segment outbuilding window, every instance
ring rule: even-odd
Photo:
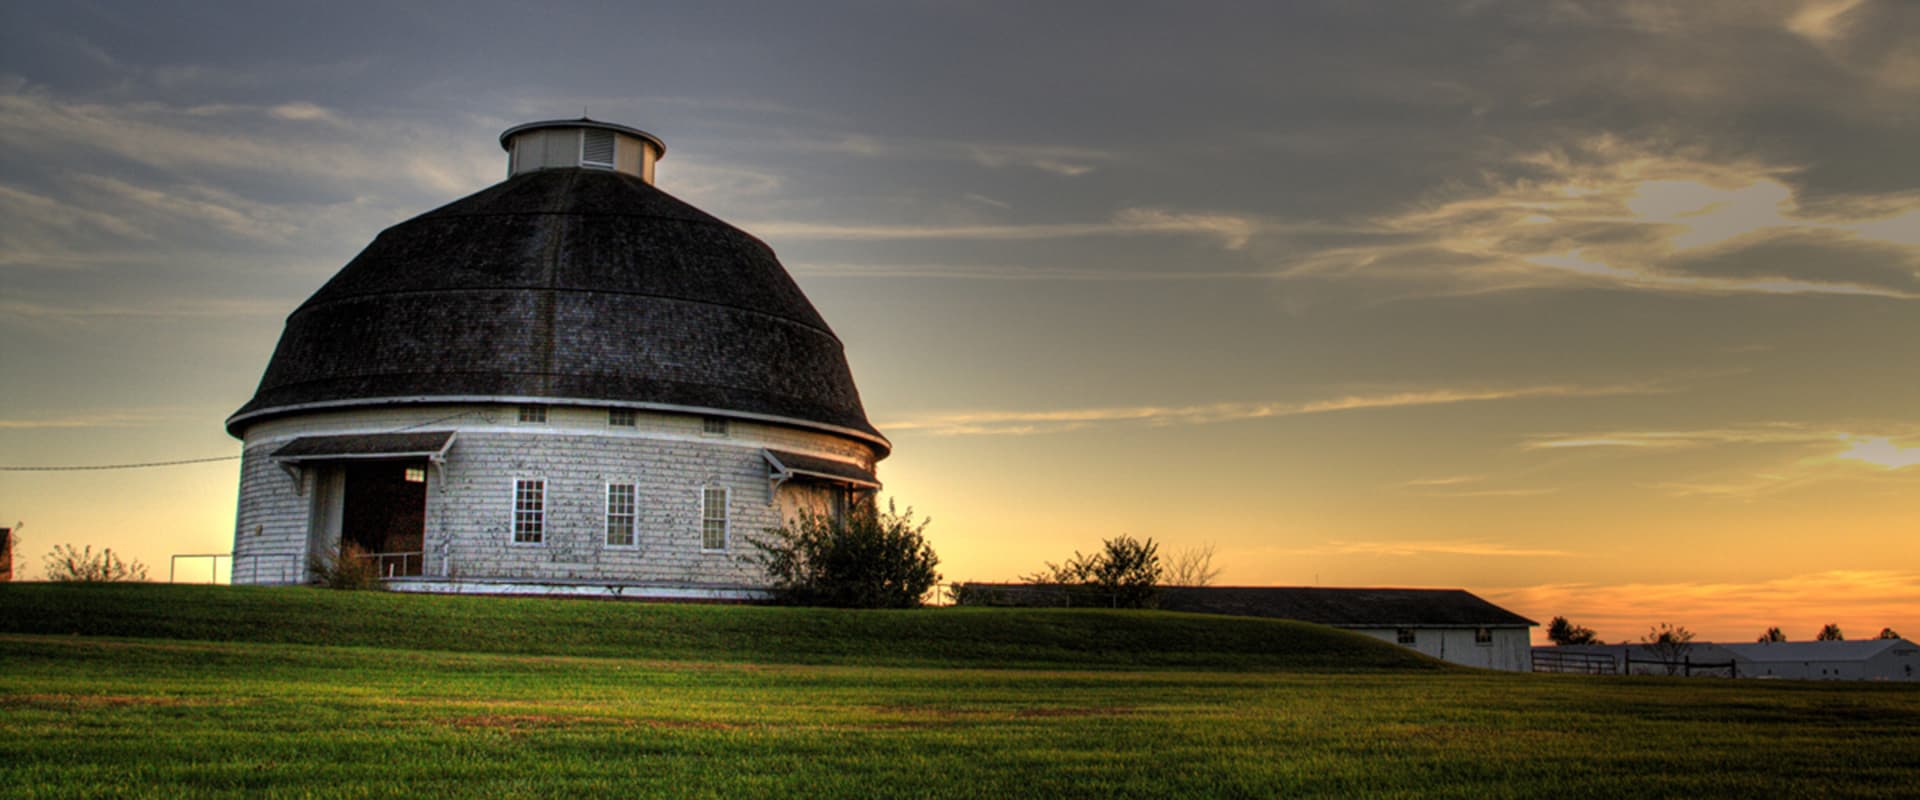
[[[636,423],[636,413],[633,409],[623,408],[611,408],[609,412],[609,425],[623,427],[634,427]]]
[[[702,549],[712,551],[726,550],[728,544],[728,489],[724,487],[710,486],[702,488]]]
[[[613,169],[615,160],[615,137],[612,131],[601,129],[585,129],[583,133],[582,153],[580,162],[583,166]]]
[[[728,419],[716,417],[704,417],[703,422],[703,431],[704,435],[723,437],[727,436],[729,432]]]
[[[1492,630],[1486,627],[1481,627],[1475,629],[1475,641],[1476,645],[1491,645],[1493,641]]]
[[[529,405],[520,405],[518,412],[518,420],[523,423],[545,423],[547,419],[547,408],[542,405]]]
[[[1414,630],[1410,628],[1398,628],[1396,631],[1396,642],[1401,645],[1406,645],[1410,646],[1416,644],[1416,635]]]
[[[513,523],[513,542],[524,544],[537,544],[542,542],[544,537],[544,502],[545,488],[543,479],[519,479],[515,481]]]
[[[610,546],[622,547],[635,545],[636,501],[637,496],[636,485],[629,483],[610,483],[607,490],[606,525],[606,544]]]

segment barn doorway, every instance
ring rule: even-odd
[[[381,577],[421,576],[423,572],[428,463],[426,459],[347,461],[343,466],[340,541],[343,551],[350,543],[375,564]]]

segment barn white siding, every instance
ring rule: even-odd
[[[1413,632],[1415,643],[1402,645],[1435,658],[1462,665],[1502,671],[1527,671],[1531,669],[1530,630],[1525,627],[1489,627],[1490,642],[1478,642],[1477,627],[1414,627],[1404,629]],[[1401,628],[1347,628],[1384,641],[1398,643]]]

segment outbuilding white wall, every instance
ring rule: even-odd
[[[1531,667],[1530,630],[1525,626],[1491,627],[1491,643],[1483,644],[1476,642],[1476,628],[1414,627],[1415,643],[1407,646],[1419,652],[1448,662],[1480,668],[1507,671],[1529,671]],[[1392,643],[1398,643],[1398,628],[1347,628]]]
[[[270,460],[270,454],[301,436],[383,433],[404,429],[456,431],[443,470],[428,470],[424,577],[468,581],[641,583],[686,587],[757,587],[766,583],[747,538],[779,524],[800,507],[819,507],[819,488],[796,482],[772,489],[761,448],[774,448],[851,462],[872,470],[876,453],[856,438],[733,419],[726,436],[704,434],[700,415],[638,412],[633,427],[609,425],[607,408],[550,406],[545,423],[518,423],[518,406],[475,404],[328,412],[260,423],[246,431],[234,552],[233,582],[275,584],[303,582],[309,557],[328,544],[315,536],[315,483],[327,473],[324,467],[304,469],[298,482]],[[546,480],[546,533],[539,544],[513,543],[513,491],[515,479]],[[636,545],[611,547],[604,540],[607,484],[635,483],[638,496]],[[710,485],[728,488],[729,546],[717,552],[702,549],[701,490]]]

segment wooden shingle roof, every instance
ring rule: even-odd
[[[227,420],[236,437],[252,422],[314,408],[377,404],[487,400],[588,402],[766,418],[847,433],[869,440],[883,456],[890,446],[867,419],[839,341],[765,243],[632,176],[602,170],[548,169],[521,175],[388,229],[291,315],[254,398]]]
[[[1168,587],[1161,591],[1160,606],[1164,610],[1280,618],[1343,627],[1447,627],[1530,626],[1538,624],[1461,589],[1273,587]]]

